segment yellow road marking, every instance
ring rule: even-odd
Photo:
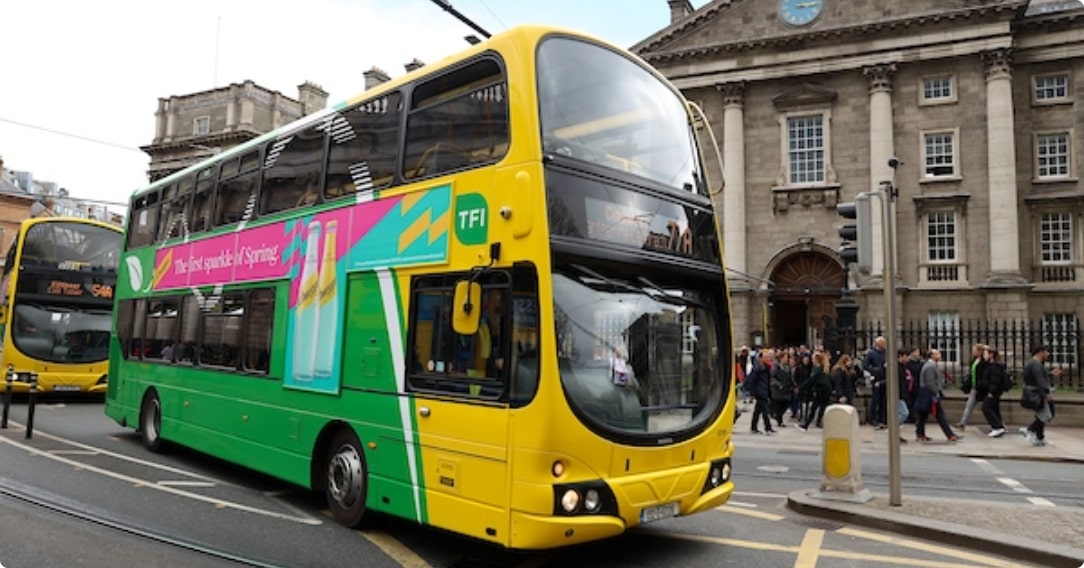
[[[731,505],[723,505],[715,508],[715,509],[722,512],[747,516],[770,521],[779,521],[785,519],[785,517],[780,515],[742,508]]]
[[[805,535],[799,549],[798,556],[795,563],[795,568],[815,568],[825,532],[822,530],[815,530],[811,529],[806,531]]]
[[[666,533],[660,532],[659,535],[672,538],[718,544],[728,546],[766,551],[781,552],[798,553],[798,547],[785,545],[727,538],[674,533]]]
[[[952,557],[969,562],[974,562],[997,568],[1010,568],[1018,565],[1012,562],[941,546],[922,541],[908,539],[896,536],[875,533],[852,528],[843,528],[835,531],[839,534],[881,542],[923,551]]]
[[[389,557],[401,566],[405,568],[431,568],[431,565],[396,539],[381,531],[357,531],[363,536],[383,551]]]

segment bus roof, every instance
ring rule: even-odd
[[[295,130],[364,100],[375,98],[394,91],[404,85],[476,55],[507,43],[512,39],[525,39],[534,44],[547,34],[558,34],[574,36],[617,48],[613,44],[589,34],[562,27],[539,25],[521,25],[495,35],[484,41],[390,80],[315,112],[301,117],[289,123],[192,165],[134,191],[131,198],[146,194],[196,172],[208,166],[245,153],[279,137],[283,133]]]

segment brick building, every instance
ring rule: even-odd
[[[818,342],[847,282],[859,305],[858,321],[883,319],[884,260],[878,203],[875,199],[873,273],[862,276],[840,262],[837,205],[892,181],[899,192],[892,207],[897,260],[897,313],[901,319],[955,327],[968,320],[1029,320],[1052,326],[1075,322],[1084,314],[1084,186],[1081,181],[1084,121],[1084,8],[1079,1],[1001,0],[712,0],[695,11],[688,0],[669,0],[671,24],[631,48],[704,108],[724,154],[723,172],[709,165],[726,186],[718,200],[733,300],[736,341],[790,344]]]

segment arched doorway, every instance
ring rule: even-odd
[[[770,296],[773,335],[771,340],[778,345],[813,345],[823,342],[826,319],[835,320],[835,305],[841,296],[845,273],[837,260],[823,253],[812,250],[803,250],[789,255],[780,261],[773,271],[771,278],[775,285]]]

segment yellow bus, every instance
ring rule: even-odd
[[[37,373],[39,392],[77,392],[102,394],[106,391],[110,333],[118,261],[122,245],[122,232],[119,227],[92,220],[72,217],[41,217],[23,221],[5,259],[2,284],[3,302],[0,312],[0,326],[3,336],[0,346],[0,368],[6,374],[10,366],[15,372],[14,392],[29,391],[31,373]]]
[[[656,71],[625,51],[569,30],[519,27],[156,182],[133,195],[120,275],[106,414],[139,432],[151,451],[172,441],[325,494],[333,518],[353,527],[370,511],[390,514],[510,548],[545,549],[610,537],[637,525],[711,509],[729,499],[734,405],[730,318],[719,239],[690,105]]]

